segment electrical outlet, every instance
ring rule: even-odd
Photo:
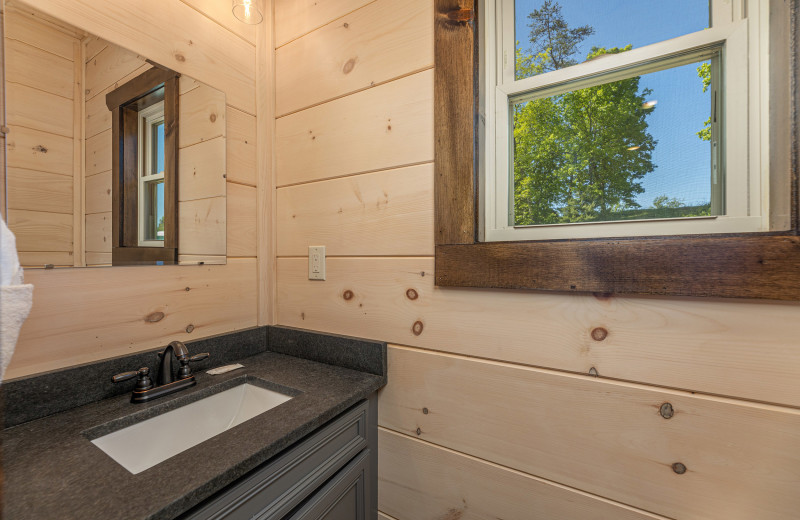
[[[309,246],[308,250],[309,270],[308,278],[311,280],[326,280],[326,268],[325,270],[326,259],[325,246]]]

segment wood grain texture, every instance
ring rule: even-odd
[[[254,113],[254,80],[255,58],[253,46],[213,20],[179,0],[140,0],[134,3],[123,0],[106,0],[103,9],[97,9],[94,0],[37,0],[36,7],[119,46],[134,51],[176,71],[186,74],[226,92],[229,103],[250,113]]]
[[[332,21],[375,1],[376,0],[275,0],[275,46],[279,47]]]
[[[13,127],[7,137],[7,157],[8,167],[13,167],[59,174],[71,177],[73,168],[73,139],[46,132],[20,127]]]
[[[276,162],[278,186],[311,181],[351,174],[431,161],[433,157],[433,71],[426,71],[281,118],[276,121]]]
[[[48,251],[63,252],[71,252],[73,239],[72,220],[72,214],[52,213],[36,211],[8,209],[8,226],[16,236],[16,246],[18,251],[33,252],[44,252]]]
[[[379,432],[379,508],[397,519],[435,519],[450,518],[462,520],[519,519],[541,520],[558,519],[583,520],[621,520],[664,519],[662,517],[594,496],[491,463],[381,428]]]
[[[436,142],[435,149],[436,172],[435,203],[435,244],[472,244],[476,237],[476,202],[477,188],[474,175],[477,163],[474,148],[477,105],[477,90],[474,85],[477,74],[477,60],[474,54],[477,25],[477,18],[473,17],[468,23],[451,19],[447,14],[469,8],[475,13],[474,0],[435,0],[435,18],[434,45],[435,49],[434,112]]]
[[[227,242],[227,256],[232,257],[255,257],[257,253],[257,189],[253,187],[231,183],[227,183],[227,221],[228,225]]]
[[[796,367],[800,365],[800,350],[796,346],[800,330],[800,305],[796,304],[618,297],[491,290],[444,289],[433,287],[433,258],[329,258],[327,264],[327,283],[308,282],[306,258],[278,259],[278,324],[362,337],[585,374],[595,367],[599,376],[796,406],[800,406],[800,389],[796,383]],[[603,328],[608,334],[601,342],[592,337],[592,330]],[[419,320],[424,325],[421,333],[415,336],[412,325]],[[355,296],[347,302],[342,296],[345,290],[351,290]],[[411,301],[406,293],[412,288],[418,297]]]
[[[86,87],[85,94],[87,99],[91,98],[112,86],[123,78],[132,74],[146,64],[144,57],[116,45],[107,45],[102,51],[86,64]]]
[[[322,244],[327,245],[326,254],[330,256],[387,255],[433,255],[433,163],[330,180],[279,189],[277,217],[278,256],[304,256],[309,245]]]
[[[6,6],[7,17],[4,29],[6,38],[16,40],[36,47],[42,50],[68,60],[73,61],[73,47],[74,37],[57,30],[31,14],[15,7]]]
[[[373,86],[412,72],[430,68],[433,64],[433,49],[431,45],[432,25],[432,5],[430,0],[378,0],[276,50],[276,112],[278,116]]]
[[[231,259],[226,266],[207,266],[117,267],[110,269],[93,269],[39,270],[26,272],[26,281],[35,285],[33,309],[22,329],[19,343],[6,376],[12,378],[43,371],[159,347],[169,340],[189,340],[253,326],[256,322],[255,310],[256,296],[256,263],[254,259]],[[145,317],[154,312],[164,312],[166,317],[157,323],[146,322]],[[190,335],[185,330],[189,323],[195,327]]]
[[[85,173],[87,177],[101,173],[110,171],[112,168],[112,130],[110,128],[85,140],[85,162],[86,166]]]
[[[111,170],[103,173],[85,178],[85,213],[89,214],[96,213],[108,212],[112,211],[112,177]]]
[[[5,58],[6,74],[7,81],[18,83],[27,86],[41,89],[49,93],[69,99],[73,98],[73,60],[60,57],[23,42],[15,40],[6,40],[5,50],[6,54]]]
[[[218,23],[231,32],[255,46],[256,36],[257,32],[261,26],[250,25],[243,23],[234,17],[231,12],[231,2],[215,0],[180,0],[192,7]],[[270,23],[270,17],[266,13],[264,23]]]
[[[436,251],[436,281],[438,285],[449,286],[517,289],[522,288],[556,291],[601,292],[620,294],[647,294],[681,296],[753,298],[800,301],[800,238],[793,236],[744,236],[728,237],[679,237],[593,240],[487,243],[468,245],[439,245]]]
[[[8,206],[11,209],[38,211],[45,209],[49,212],[57,213],[72,214],[73,202],[73,182],[69,177],[57,174],[17,168],[9,168],[7,172]]]
[[[256,229],[257,233],[258,294],[258,322],[259,326],[276,324],[276,235],[275,231],[276,213],[276,205],[275,130],[275,62],[274,58],[275,38],[275,23],[265,25],[264,30],[257,32],[257,46],[256,89],[258,93],[256,101],[257,113],[256,125],[257,211]],[[259,5],[274,18],[275,10],[275,0],[259,0]]]
[[[84,45],[85,49],[84,54],[84,59],[85,63],[89,63],[93,59],[110,44],[101,38],[92,35],[84,39]]]
[[[205,198],[225,196],[226,184],[225,176],[226,152],[226,139],[220,136],[213,139],[179,149],[178,169],[179,173],[178,184],[178,201],[184,201]]]
[[[42,268],[46,265],[51,265],[55,267],[72,267],[74,263],[74,256],[72,252],[66,251],[27,252],[19,251],[18,253],[20,264],[27,270],[33,268],[33,269]]]
[[[16,83],[8,82],[6,93],[9,108],[7,119],[9,125],[25,127],[66,137],[73,137],[73,102],[69,99],[35,88]]]
[[[179,235],[178,239],[179,245],[178,249],[181,254],[206,255],[226,255],[226,197],[216,197],[206,199],[178,202]]]
[[[150,64],[145,64],[130,74],[120,79],[97,95],[87,99],[85,111],[86,115],[86,125],[85,129],[87,138],[94,136],[101,132],[111,128],[112,119],[111,112],[106,105],[106,94],[117,88],[128,81],[140,75],[151,68]]]
[[[85,256],[87,266],[112,266],[112,255],[110,252],[106,253],[94,252],[87,252]]]
[[[258,178],[257,159],[257,118],[229,106],[226,112],[227,131],[226,140],[227,147],[226,166],[227,180],[252,186],[256,186]]]
[[[110,211],[105,213],[87,214],[85,218],[86,224],[86,251],[94,253],[111,253],[112,249],[112,215]]]
[[[379,425],[420,438],[446,447],[671,518],[714,519],[794,519],[800,500],[795,491],[800,480],[800,415],[798,411],[695,396],[688,393],[657,391],[646,387],[480,361],[401,348],[389,348],[389,384],[380,394]],[[668,401],[676,412],[668,421],[659,414],[659,407]],[[670,466],[680,461],[688,470],[680,476]]]
[[[179,112],[179,118],[181,129],[178,139],[180,149],[185,147],[226,135],[226,106],[224,93],[207,85],[202,85],[180,96]]]

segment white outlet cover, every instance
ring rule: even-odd
[[[325,246],[309,246],[308,251],[309,271],[308,280],[326,280],[326,259]]]

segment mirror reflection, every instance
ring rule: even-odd
[[[21,264],[26,267],[107,266],[111,265],[225,263],[226,243],[226,106],[224,93],[188,77],[175,73],[140,55],[20,4],[6,2],[4,11],[6,60],[5,77],[7,112],[7,168],[8,226],[16,234]]]

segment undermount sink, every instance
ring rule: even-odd
[[[90,441],[133,474],[139,473],[182,452],[277,406],[293,398],[287,395],[251,384],[245,383]]]

